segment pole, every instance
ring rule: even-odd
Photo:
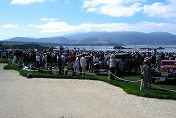
[[[110,81],[110,74],[111,74],[109,69],[108,74],[108,78]]]
[[[141,79],[140,90],[141,91],[142,90],[143,80],[144,79]]]
[[[30,62],[30,71],[31,73],[32,64]]]

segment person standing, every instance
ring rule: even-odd
[[[116,59],[114,54],[111,54],[110,59],[109,69],[111,74],[110,75],[110,79],[111,79],[115,80],[115,76],[116,74],[115,73],[117,61],[117,59]]]
[[[38,68],[40,64],[40,60],[41,62],[40,57],[40,55],[37,51],[36,56],[36,67]]]
[[[162,60],[165,60],[165,53],[162,52],[160,55]]]
[[[99,61],[99,59],[97,55],[96,54],[93,58],[93,62],[96,63],[100,62]]]
[[[150,93],[151,91],[152,77],[151,70],[152,72],[151,67],[151,63],[150,63],[148,58],[145,58],[144,63],[142,70],[143,78],[143,83],[145,91],[147,91],[147,86],[149,90]]]
[[[61,60],[62,66],[61,64],[61,69],[64,69],[66,62],[66,58],[64,54],[62,54],[61,56]]]
[[[73,54],[71,54],[68,59],[68,63],[69,61],[68,66],[68,67],[70,70],[74,70],[74,66],[75,58]]]
[[[80,61],[80,59],[79,54],[76,58],[75,65],[75,69],[77,74],[79,74]]]
[[[82,69],[82,75],[85,75],[85,73],[87,65],[87,61],[85,57],[85,55],[83,55],[80,60],[80,64]]]
[[[13,63],[16,63],[17,59],[16,52],[15,50],[13,53]]]
[[[160,70],[161,62],[162,59],[160,55],[159,55],[156,60],[157,70]]]

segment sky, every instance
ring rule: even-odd
[[[109,32],[118,31],[136,31],[149,33],[150,32],[168,32],[176,35],[176,0],[1,0],[0,7],[0,40],[16,37],[33,37],[37,38],[42,37],[50,37],[61,36],[72,33],[82,32],[105,31]]]

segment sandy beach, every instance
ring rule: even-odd
[[[6,64],[0,64],[0,118],[64,118],[126,118],[176,118],[176,101],[172,100],[161,100],[157,99],[140,97],[132,95],[125,93],[122,89],[108,84],[100,81],[84,80],[58,79],[50,79],[36,78],[28,79],[19,75],[18,71],[8,70],[3,70],[3,66]]]

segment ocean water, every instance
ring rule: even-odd
[[[122,47],[127,48],[133,48],[131,49],[121,49],[119,50],[128,51],[138,51],[142,52],[151,51],[153,50],[143,49],[140,48],[157,48],[162,47],[165,49],[157,49],[157,52],[175,52],[176,54],[176,45],[125,45]],[[117,51],[120,49],[113,49],[114,46],[64,46],[64,48],[73,49],[88,50],[93,50],[97,51],[95,50],[110,51],[117,50]],[[58,47],[59,49],[59,46]]]

